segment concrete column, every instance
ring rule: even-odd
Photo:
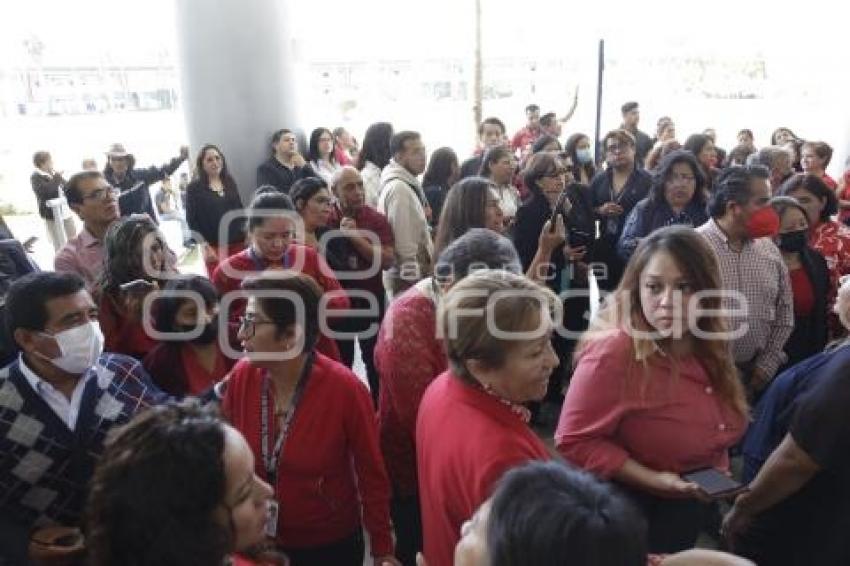
[[[278,0],[176,0],[176,25],[182,98],[180,102],[185,117],[192,161],[203,144],[212,143],[221,147],[244,202],[248,203],[256,186],[256,168],[270,153],[269,141],[272,133],[279,128],[299,129],[298,112],[296,99],[294,43],[289,22],[292,3]]]

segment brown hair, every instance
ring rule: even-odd
[[[636,145],[636,140],[633,134],[622,128],[612,130],[605,134],[602,140],[603,148],[607,145],[608,140],[613,138],[622,143],[624,143],[633,147]]]
[[[577,345],[573,362],[578,363],[589,344],[625,327],[641,331],[651,331],[651,326],[644,315],[640,300],[640,276],[652,258],[658,253],[662,252],[670,254],[691,283],[694,292],[721,289],[719,267],[715,255],[703,237],[689,227],[673,226],[657,230],[642,240],[629,262],[618,287],[602,307]],[[730,353],[729,344],[726,340],[700,338],[694,334],[694,354],[705,370],[713,387],[721,399],[740,413],[747,414],[747,402]],[[656,352],[656,344],[651,338],[632,336],[632,356],[643,363],[644,369]],[[698,328],[705,333],[718,333],[727,331],[725,320],[722,316],[705,316],[697,322]],[[721,309],[721,299],[718,295],[700,299],[700,308],[716,311]]]
[[[801,147],[801,151],[807,147],[812,148],[815,153],[820,159],[824,160],[824,169],[828,166],[831,160],[833,153],[832,147],[826,143],[821,141],[805,141]]]
[[[510,333],[533,332],[540,327],[540,321],[535,315],[540,312],[541,305],[551,312],[557,307],[557,298],[550,290],[520,275],[501,270],[479,270],[469,275],[449,289],[441,303],[438,315],[438,333],[443,340],[450,366],[455,374],[468,382],[474,380],[466,367],[466,360],[477,360],[489,368],[497,369],[503,366],[511,352],[521,339],[495,336],[487,322],[493,323],[499,332]],[[479,311],[478,315],[470,315],[469,311]]]

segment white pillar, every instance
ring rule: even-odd
[[[270,153],[269,141],[272,133],[279,128],[299,129],[295,82],[294,42],[289,31],[290,3],[279,0],[176,0],[177,37],[182,104],[193,161],[202,144],[212,143],[221,147],[244,202],[248,203],[256,186],[256,168]]]

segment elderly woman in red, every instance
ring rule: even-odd
[[[363,566],[364,552],[361,517],[370,536],[370,544],[376,566],[396,566],[389,515],[390,489],[379,448],[376,422],[370,392],[348,368],[316,351],[319,329],[321,288],[307,275],[295,274],[287,278],[263,276],[245,281],[244,287],[249,296],[239,335],[247,356],[235,365],[221,404],[224,415],[245,437],[255,456],[257,473],[273,487],[275,503],[269,524],[279,548],[289,556],[292,566],[320,565]]]
[[[643,240],[630,260],[620,285],[599,313],[576,350],[577,364],[564,404],[555,436],[557,450],[571,463],[622,485],[643,510],[649,523],[650,551],[663,554],[693,548],[701,525],[704,495],[696,484],[684,480],[680,474],[705,468],[729,471],[728,449],[744,434],[748,406],[728,348],[724,319],[698,309],[720,309],[719,274],[716,258],[702,238],[690,227],[667,227],[653,233]]]
[[[213,275],[212,280],[222,297],[222,305],[227,311],[228,320],[235,325],[245,308],[245,299],[238,299],[229,304],[227,294],[239,290],[242,282],[247,276],[265,271],[287,271],[307,274],[317,282],[324,293],[328,293],[325,308],[330,310],[349,309],[349,301],[332,270],[313,248],[291,242],[300,224],[291,199],[285,194],[274,192],[263,192],[254,198],[248,211],[247,230],[251,244],[247,249],[228,258],[220,263]],[[340,359],[338,347],[332,338],[321,333],[317,345],[318,351],[336,360]]]
[[[454,285],[443,298],[438,317],[438,330],[443,338],[450,368],[431,383],[422,399],[416,425],[416,442],[419,489],[422,494],[422,517],[424,536],[424,555],[430,566],[450,566],[461,526],[489,496],[496,483],[507,470],[531,460],[546,460],[550,458],[547,448],[528,425],[530,413],[522,404],[542,399],[546,393],[549,377],[559,360],[551,345],[556,297],[550,291],[522,276],[499,270],[479,270]]]

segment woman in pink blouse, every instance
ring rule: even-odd
[[[601,310],[576,349],[577,364],[562,410],[555,438],[558,451],[571,463],[621,484],[643,510],[650,526],[650,552],[674,552],[693,547],[699,531],[705,497],[697,485],[682,479],[682,473],[707,468],[729,471],[728,448],[737,442],[745,430],[748,406],[729,351],[723,318],[708,315],[711,309],[720,309],[720,296],[699,296],[720,288],[720,277],[715,256],[701,237],[689,227],[672,227],[660,229],[643,240],[629,262],[620,285]]]

